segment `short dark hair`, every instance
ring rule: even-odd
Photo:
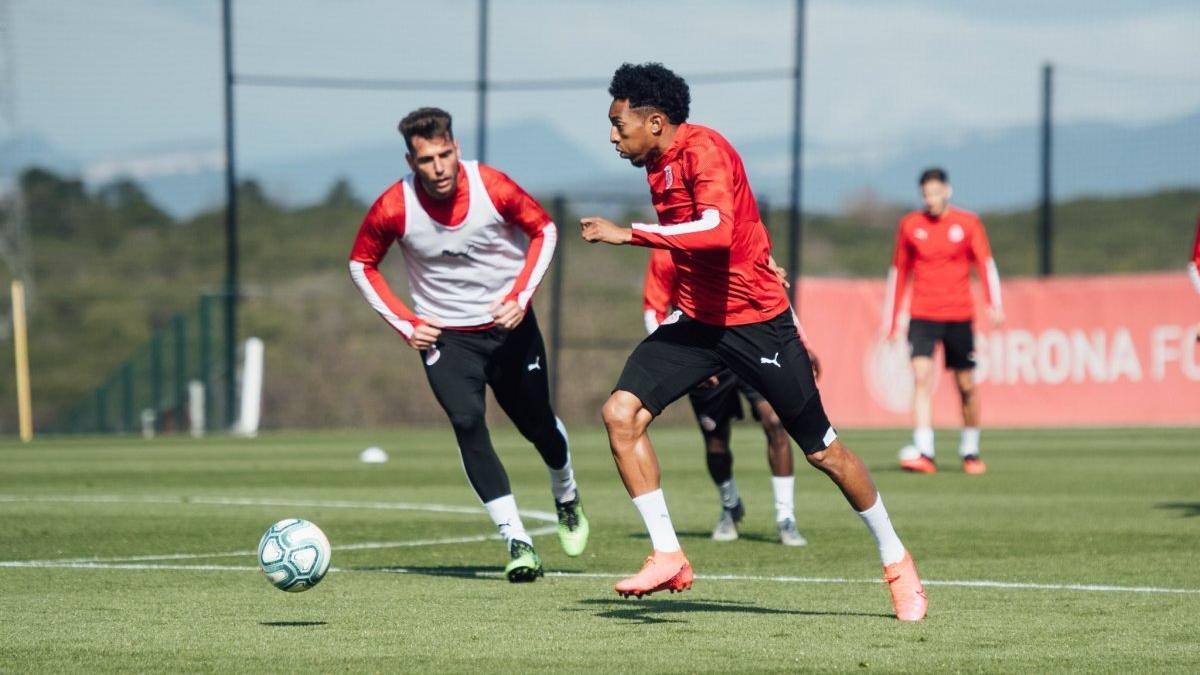
[[[418,136],[427,139],[431,139],[443,137],[453,140],[452,123],[451,115],[444,110],[434,107],[422,107],[411,112],[399,122],[398,128],[404,139],[410,153],[414,151],[412,141],[413,137]]]
[[[624,63],[614,73],[608,91],[613,98],[619,100],[628,100],[631,107],[651,107],[663,112],[672,124],[681,124],[688,119],[690,104],[690,90],[685,80],[658,62],[639,64]]]
[[[922,186],[926,183],[932,181],[938,181],[944,183],[949,183],[947,171],[939,167],[931,167],[922,172],[919,179],[918,185]]]

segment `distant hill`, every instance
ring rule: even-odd
[[[804,208],[828,213],[840,211],[866,191],[884,201],[908,204],[915,200],[914,178],[926,166],[938,164],[949,169],[960,202],[976,209],[1012,209],[1035,203],[1039,190],[1038,128],[1024,126],[905,144],[903,139],[868,156],[842,156],[837,148],[809,140],[804,178]],[[1200,111],[1176,119],[1140,126],[1079,122],[1056,126],[1053,189],[1058,200],[1082,196],[1133,194],[1159,189],[1200,186],[1200,115]],[[617,194],[644,201],[644,178],[618,161],[606,161],[602,149],[580,147],[549,120],[533,118],[517,124],[498,126],[489,131],[489,159],[538,195],[562,192],[570,195]],[[379,144],[240,166],[242,177],[257,179],[274,199],[290,205],[311,204],[321,199],[335,180],[345,176],[356,194],[367,200],[406,172],[401,139],[393,134]],[[187,143],[176,149],[162,148],[141,152],[141,162],[159,170],[136,177],[154,199],[173,215],[187,217],[220,203],[224,192],[217,143]],[[781,205],[789,193],[788,136],[784,135],[737,141],[757,193]],[[0,148],[0,167],[36,163],[58,171],[95,173],[96,162],[83,162],[35,137]],[[468,132],[460,134],[465,148],[474,148],[474,137]],[[104,176],[110,172],[124,160],[105,163]],[[182,168],[175,172],[165,171],[178,163]],[[181,162],[190,152],[195,162]]]

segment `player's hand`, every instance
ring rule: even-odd
[[[704,390],[708,390],[716,388],[720,382],[718,375],[713,375],[700,382],[696,387],[696,389]]]
[[[522,322],[526,312],[515,300],[497,300],[488,308],[497,326],[506,330],[513,330]]]
[[[819,380],[822,370],[820,360],[814,352],[810,351],[808,352],[813,372],[814,380]]]
[[[424,351],[434,346],[441,334],[441,328],[444,324],[436,318],[430,317],[419,317],[424,323],[415,328],[412,336],[407,341],[409,346],[418,351]]]
[[[593,243],[600,242],[615,245],[621,245],[628,244],[632,238],[632,229],[621,227],[606,219],[599,217],[585,217],[580,220],[581,228],[581,235],[584,240]]]
[[[1006,318],[1002,307],[993,306],[989,308],[988,313],[994,327],[998,327],[1002,325]]]
[[[769,264],[773,272],[774,272],[785,289],[790,288],[791,284],[788,278],[786,269],[779,265],[771,255],[769,258]]]

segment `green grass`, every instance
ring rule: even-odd
[[[808,548],[787,549],[773,542],[772,506],[760,432],[742,424],[735,435],[736,471],[749,510],[741,541],[721,545],[706,539],[716,515],[716,493],[707,478],[694,429],[655,429],[672,514],[700,579],[686,595],[622,601],[610,589],[616,575],[634,571],[649,548],[639,520],[616,476],[602,435],[595,429],[573,428],[573,451],[594,534],[587,554],[566,559],[551,534],[535,539],[549,571],[605,576],[551,576],[532,585],[512,586],[498,577],[504,554],[498,541],[340,551],[339,546],[491,534],[486,516],[360,507],[221,505],[218,498],[474,505],[448,431],[442,429],[273,435],[255,440],[64,439],[0,445],[0,559],[14,561],[231,552],[253,549],[263,529],[280,517],[301,516],[320,524],[334,544],[334,572],[310,592],[292,595],[271,588],[247,554],[141,561],[146,569],[0,568],[0,671],[344,671],[495,672],[1006,671],[1196,671],[1200,664],[1200,588],[1194,565],[1200,549],[1197,430],[994,431],[984,435],[987,476],[965,477],[953,464],[954,436],[941,435],[944,472],[933,477],[902,474],[893,465],[905,433],[848,431],[842,435],[871,465],[898,529],[928,580],[1108,585],[1190,589],[1188,594],[929,585],[930,617],[918,626],[896,622],[881,584],[876,552],[862,525],[825,478],[802,466],[797,479],[797,506]],[[551,511],[545,473],[531,450],[505,427],[494,434],[523,509]],[[381,444],[393,457],[387,465],[361,465],[355,455],[368,444]],[[850,579],[849,583],[760,579],[779,576]],[[761,578],[736,580],[703,578],[721,574]],[[54,501],[64,496],[115,501]]]

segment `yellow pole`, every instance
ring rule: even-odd
[[[11,289],[12,297],[12,308],[16,371],[20,439],[26,443],[32,440],[33,432],[26,319],[25,308],[25,293],[21,280],[13,280]]]

